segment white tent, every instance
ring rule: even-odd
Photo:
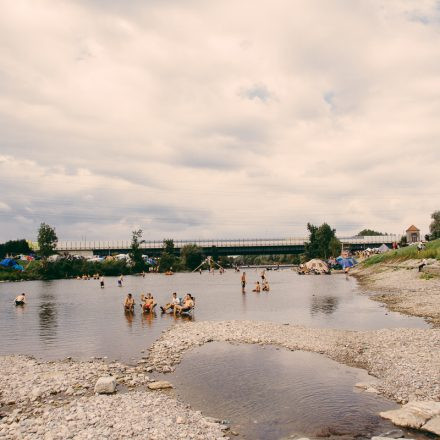
[[[382,244],[377,250],[378,253],[382,253],[386,252],[390,250],[386,244]]]

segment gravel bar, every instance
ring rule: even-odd
[[[372,299],[385,303],[390,310],[424,318],[435,327],[440,327],[440,276],[431,275],[435,269],[440,270],[440,262],[429,260],[422,273],[417,270],[421,260],[409,260],[394,264],[377,264],[367,267],[360,266],[351,272],[359,281],[361,286],[370,293]]]
[[[379,393],[404,404],[410,400],[440,400],[440,329],[384,329],[373,331],[352,331],[328,329],[317,329],[259,321],[206,321],[204,322],[187,322],[176,325],[168,330],[151,347],[147,365],[159,372],[171,372],[181,360],[183,354],[192,348],[213,341],[239,343],[262,344],[276,345],[291,350],[302,350],[320,353],[338,362],[367,370],[369,374],[379,379],[375,387]]]

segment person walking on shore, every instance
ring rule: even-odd
[[[427,264],[427,260],[425,259],[423,259],[421,263],[422,264],[419,264],[418,268],[418,272],[421,272],[424,266]]]

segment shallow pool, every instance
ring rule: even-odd
[[[273,440],[294,436],[325,437],[351,439],[370,439],[372,435],[382,434],[395,428],[391,423],[379,417],[378,412],[396,408],[396,404],[374,394],[361,391],[353,386],[358,382],[370,382],[374,379],[363,370],[347,367],[318,354],[299,351],[294,352],[269,346],[233,345],[226,343],[211,343],[188,352],[173,374],[163,376],[176,386],[176,394],[195,409],[202,410],[205,415],[230,420],[233,430],[239,433],[241,438]],[[412,432],[407,437],[417,439],[427,439],[423,434]]]

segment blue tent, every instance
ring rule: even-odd
[[[355,266],[357,263],[355,259],[353,258],[345,258],[340,256],[336,258],[336,261],[340,264],[343,269],[349,268]]]
[[[11,268],[17,270],[23,271],[24,270],[23,266],[19,265],[16,261],[10,258],[5,258],[0,262],[0,266],[7,268]]]
[[[11,267],[17,264],[13,259],[9,258],[4,258],[0,263],[1,266],[6,267]]]

